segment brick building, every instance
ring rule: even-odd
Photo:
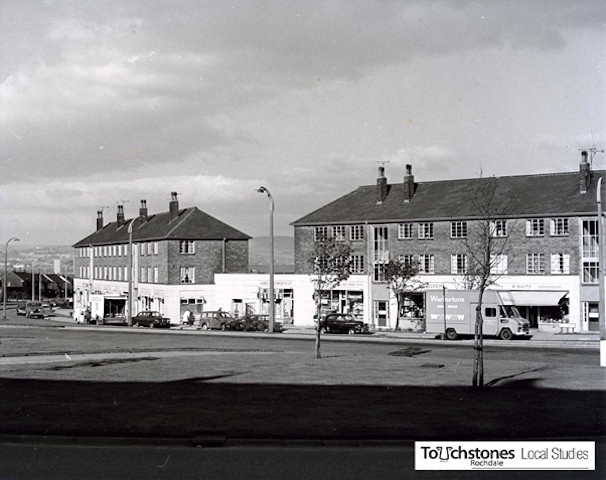
[[[129,279],[132,278],[133,298],[133,314],[146,309],[157,310],[170,317],[173,323],[177,323],[185,310],[200,312],[205,304],[213,307],[215,291],[213,286],[215,273],[244,273],[248,271],[248,236],[193,206],[180,210],[177,195],[173,191],[168,211],[156,214],[148,214],[146,201],[142,199],[138,217],[126,221],[122,205],[118,205],[117,220],[104,225],[103,211],[98,211],[96,231],[74,244],[75,253],[74,268],[74,313],[77,317],[86,308],[93,308],[93,314],[107,316],[127,316]],[[132,246],[132,262],[129,262],[128,253]],[[132,277],[129,277],[129,265],[132,265]]]
[[[359,313],[377,328],[393,328],[398,311],[383,276],[384,266],[389,259],[406,258],[419,263],[418,280],[430,288],[461,288],[469,259],[462,242],[473,223],[479,221],[472,199],[482,179],[416,182],[409,164],[401,183],[389,184],[381,166],[376,185],[362,186],[294,222],[295,236],[295,274],[306,274],[309,270],[307,259],[317,236],[328,235],[350,243],[353,249],[354,270],[349,282],[328,293],[325,302],[329,309]],[[583,152],[579,172],[537,175],[524,175],[494,178],[495,198],[502,202],[504,214],[493,222],[493,236],[506,237],[510,248],[499,260],[494,272],[498,277],[495,288],[510,290],[515,303],[533,327],[565,318],[578,326],[577,330],[598,330],[598,262],[599,242],[597,224],[596,187],[599,176],[606,176],[604,171],[592,172],[587,152]],[[423,308],[422,294],[410,298],[410,308]]]

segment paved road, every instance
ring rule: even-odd
[[[181,470],[163,470],[162,465],[179,459],[183,448],[183,472],[195,472],[198,467],[221,478],[255,478],[241,474],[230,460],[237,456],[248,469],[257,465],[259,472],[269,472],[266,478],[279,478],[272,457],[289,458],[297,466],[288,473],[293,478],[356,478],[356,470],[366,478],[376,478],[384,465],[384,478],[409,478],[399,471],[410,471],[412,441],[424,439],[518,439],[577,438],[601,440],[605,437],[605,374],[599,366],[599,350],[563,348],[559,345],[535,347],[530,342],[486,342],[486,390],[470,390],[472,354],[466,342],[441,342],[389,336],[362,342],[360,337],[325,337],[322,360],[313,358],[313,338],[310,334],[272,336],[180,331],[168,332],[145,329],[102,327],[65,328],[61,322],[44,320],[17,325],[0,321],[0,385],[3,400],[0,404],[0,432],[3,446],[0,464],[13,465],[19,474],[27,464],[15,464],[8,452],[17,451],[26,458],[46,458],[66,478],[74,478],[86,464],[73,463],[71,468],[59,469],[60,463],[74,457],[101,462],[111,445],[119,458],[137,457],[139,462],[124,468],[124,478],[137,478],[137,466],[150,473],[149,479],[181,474]],[[396,442],[397,448],[384,457],[381,449],[372,449],[373,442]],[[187,453],[193,446],[220,447],[216,455]],[[40,446],[40,438],[64,439],[68,446]],[[89,436],[106,440],[102,446],[85,446]],[[121,466],[108,461],[108,479]],[[9,478],[53,478],[22,474]],[[348,461],[360,470],[338,467]],[[298,459],[319,462],[311,468]],[[324,446],[314,455],[314,443]],[[318,465],[331,475],[321,476]],[[303,448],[294,456],[292,448]],[[219,464],[207,463],[214,457]],[[567,478],[563,475],[542,478]]]

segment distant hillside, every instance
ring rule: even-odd
[[[8,264],[11,268],[17,265],[23,265],[27,271],[31,271],[31,265],[36,264],[36,270],[46,273],[54,273],[54,260],[59,260],[61,265],[61,273],[73,274],[73,261],[74,249],[70,246],[25,246],[11,242],[8,255]],[[254,271],[267,272],[270,260],[270,236],[262,236],[249,240],[249,265]],[[277,272],[291,271],[294,267],[294,237],[276,236],[274,240],[274,264]]]
[[[255,237],[249,241],[249,263],[251,266],[258,265],[268,265],[270,260],[270,251],[271,241],[268,235],[263,237]],[[282,265],[294,265],[294,238],[285,236],[276,236],[274,239],[274,263]]]

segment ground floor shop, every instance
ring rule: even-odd
[[[169,317],[174,324],[179,324],[186,313],[192,312],[196,318],[204,311],[221,309],[236,317],[248,314],[269,314],[271,302],[269,274],[217,274],[213,285],[154,285],[138,283],[133,290],[133,314],[143,310],[156,310]],[[331,312],[349,313],[369,324],[373,330],[392,330],[398,328],[404,330],[423,331],[425,318],[424,289],[460,289],[460,284],[450,276],[419,277],[418,288],[403,295],[399,304],[386,284],[371,282],[368,276],[354,275],[332,290],[321,292],[319,299],[321,315]],[[599,292],[596,286],[582,287],[577,277],[504,277],[490,288],[508,292],[507,303],[516,306],[522,315],[530,322],[531,328],[541,328],[559,323],[573,323],[576,332],[598,330],[598,312]],[[312,327],[317,316],[318,298],[310,275],[280,274],[274,276],[274,301],[276,320],[289,324]],[[94,281],[75,279],[74,315],[78,315],[93,304],[94,294],[102,297],[102,315],[128,315],[128,282]]]

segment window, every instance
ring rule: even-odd
[[[158,267],[154,267],[153,270],[154,279],[154,283],[159,283],[159,272]]]
[[[531,253],[526,255],[526,274],[545,274],[545,254],[535,253]]]
[[[314,241],[320,241],[329,238],[329,234],[328,227],[324,226],[319,226],[321,227],[315,227],[314,230]]]
[[[467,256],[464,254],[451,254],[451,274],[463,274],[467,273]]]
[[[350,264],[351,266],[350,270],[352,274],[363,274],[365,269],[364,268],[364,256],[362,255],[352,255]]]
[[[570,255],[561,253],[556,254],[551,254],[551,274],[570,274]]]
[[[153,281],[153,271],[152,267],[147,267],[147,279],[148,283],[152,283]]]
[[[398,239],[401,240],[408,239],[412,239],[413,237],[413,224],[411,223],[404,223],[398,225]]]
[[[491,266],[490,273],[498,275],[503,274],[507,274],[507,270],[508,266],[507,261],[507,255],[492,255],[491,258]]]
[[[434,274],[434,255],[428,254],[419,255],[419,273],[428,274]]]
[[[183,240],[179,242],[179,249],[180,254],[186,254],[191,255],[195,254],[195,241],[189,240]]]
[[[599,247],[598,229],[597,220],[584,220],[582,228],[582,258],[589,258],[593,259],[598,257]]]
[[[569,235],[569,223],[568,218],[552,218],[550,221],[550,236],[565,236]]]
[[[583,261],[583,273],[582,282],[588,284],[599,284],[599,270],[597,261]]]
[[[507,221],[505,220],[496,220],[490,222],[490,228],[492,235],[492,237],[507,237]]]
[[[145,267],[141,267],[140,272],[140,281],[143,283],[147,283],[147,268]]]
[[[526,236],[544,236],[544,219],[530,219],[526,221]]]
[[[139,243],[139,252],[141,256],[144,256],[146,252],[146,248],[145,243],[141,243],[140,245]]]
[[[399,261],[405,264],[406,265],[412,266],[414,262],[414,256],[410,254],[403,254],[398,256]]]
[[[383,262],[385,263],[389,261],[389,255],[388,228],[386,227],[374,227],[374,243],[373,247],[374,255],[374,262]]]
[[[180,270],[180,283],[184,284],[188,284],[196,282],[195,281],[195,268],[193,267],[181,267]]]
[[[352,225],[354,226],[350,226],[350,240],[353,241],[360,241],[364,239],[364,226],[362,225]]]
[[[467,237],[467,222],[465,221],[458,221],[456,222],[451,222],[451,238],[463,238]]]
[[[434,236],[433,229],[433,223],[419,223],[418,228],[419,239],[434,239],[433,234]]]
[[[155,241],[153,243],[153,253],[154,255],[158,255],[158,243],[159,242]]]
[[[153,246],[152,242],[147,242],[147,255],[150,256],[153,254]]]
[[[337,241],[345,241],[346,237],[346,227],[344,226],[333,226],[332,228],[333,234],[333,238]]]
[[[386,280],[385,275],[386,267],[387,263],[375,263],[373,267],[373,281],[376,282],[385,282]]]
[[[484,316],[487,317],[496,317],[497,315],[497,309],[494,307],[485,307]]]

